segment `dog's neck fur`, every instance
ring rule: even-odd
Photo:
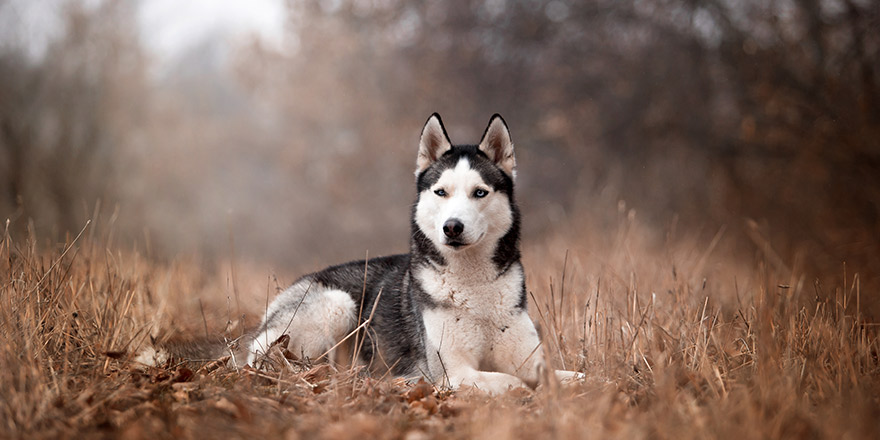
[[[511,309],[523,307],[525,297],[523,271],[517,254],[516,260],[506,261],[504,268],[499,268],[494,261],[497,254],[498,243],[482,243],[475,247],[455,252],[444,252],[442,264],[431,258],[412,258],[410,272],[415,280],[436,306],[455,309],[462,312],[493,315],[497,313],[508,313]],[[435,249],[438,254],[442,253]]]
[[[448,253],[444,257],[444,264],[437,264],[433,262],[429,267],[439,274],[467,284],[482,284],[493,281],[498,275],[497,271],[486,270],[487,267],[494,267],[497,269],[493,263],[493,255],[495,251],[493,243],[482,243],[474,247],[458,251],[453,254]]]

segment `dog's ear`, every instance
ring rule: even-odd
[[[507,125],[502,117],[498,114],[493,114],[479,144],[479,149],[485,153],[490,159],[510,176],[514,178],[516,162],[514,152],[514,148]]]
[[[429,118],[425,124],[420,139],[420,143],[417,160],[417,167],[415,173],[417,176],[447,151],[452,147],[451,143],[438,113],[434,113]]]

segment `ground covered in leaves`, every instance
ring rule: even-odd
[[[862,279],[877,274],[841,273],[828,278],[803,272],[796,263],[764,264],[763,260],[742,262],[725,255],[718,243],[681,240],[650,244],[633,222],[623,223],[603,241],[574,242],[562,235],[524,247],[531,312],[542,333],[546,357],[557,366],[585,372],[585,381],[565,386],[547,380],[535,390],[521,388],[493,398],[472,389],[449,390],[392,378],[372,377],[358,369],[321,363],[306,365],[286,358],[272,369],[232,368],[224,359],[206,362],[169,362],[160,367],[145,367],[132,360],[151,339],[172,333],[179,338],[208,336],[233,337],[256,323],[278,283],[264,269],[237,262],[213,271],[191,261],[157,262],[106,245],[106,241],[86,233],[54,247],[3,237],[0,249],[0,437],[251,438],[493,438],[880,438],[880,341],[869,307],[877,294],[864,288]]]

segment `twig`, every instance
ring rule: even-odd
[[[538,345],[534,348],[521,364],[514,370],[514,375],[526,364],[538,349],[542,346],[543,342],[544,341],[539,341]]]
[[[544,314],[533,293],[530,291],[529,293],[535,303],[542,321],[549,331],[555,331],[555,329],[551,328],[550,329],[551,325],[547,323],[547,320],[544,316]],[[562,354],[560,345],[558,339],[558,335],[554,332],[553,338],[556,346],[557,350],[563,369],[566,369],[564,359]]]
[[[452,384],[447,372],[447,370],[440,354],[440,350],[437,350],[437,356],[443,370],[446,381],[447,387],[452,388]]]
[[[359,320],[363,315],[363,307],[366,294],[367,276],[369,257],[369,251],[367,251],[365,256],[364,265],[364,275],[362,285],[362,293],[358,312],[357,317]],[[356,364],[355,350],[353,350],[352,355],[351,364],[352,366]],[[359,335],[355,335],[354,347],[359,347]]]
[[[202,301],[199,297],[198,300],[200,308],[201,315],[203,319],[203,323],[205,335],[206,338],[210,337],[209,336],[208,328],[205,314]]]
[[[384,290],[380,288],[377,294],[377,296],[372,307],[370,315],[365,322],[365,332],[368,331],[368,324],[371,323],[378,305],[378,303]],[[364,342],[366,339],[366,335],[362,340],[361,338],[359,345],[355,347],[355,351],[353,359],[358,359]]]
[[[366,328],[371,322],[379,300],[383,291],[380,289],[371,311],[370,317],[353,330],[346,335],[343,339],[338,342],[333,346],[322,354],[313,360],[316,361],[322,359],[350,338],[355,335],[362,329]],[[357,349],[352,359],[356,359],[358,354]],[[363,343],[363,340],[360,340],[361,344]]]

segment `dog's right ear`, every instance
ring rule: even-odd
[[[420,139],[420,143],[417,160],[416,176],[426,169],[441,156],[452,147],[451,143],[438,113],[434,113],[428,119],[423,129]]]

